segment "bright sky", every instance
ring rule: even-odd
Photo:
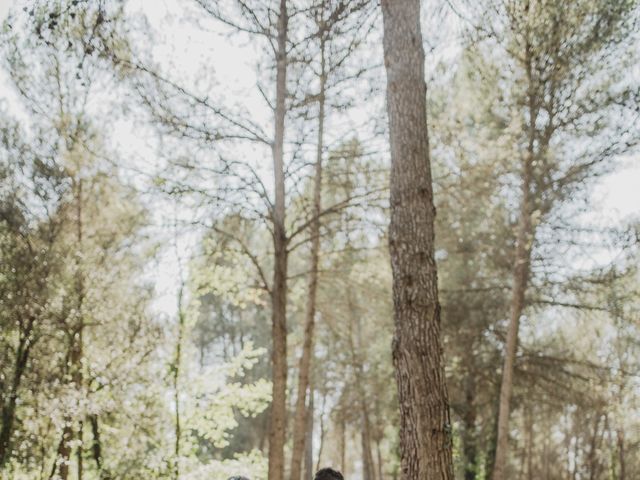
[[[4,19],[5,19],[12,2],[11,0],[0,0],[0,22],[4,21]]]

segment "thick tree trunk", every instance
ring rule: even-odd
[[[287,324],[286,320],[287,296],[287,266],[288,259],[285,217],[284,135],[286,106],[287,46],[288,13],[286,0],[281,0],[278,22],[276,69],[275,129],[273,147],[274,176],[275,198],[273,212],[274,264],[272,292],[272,398],[269,439],[268,480],[284,480],[284,448],[286,432],[287,354]]]
[[[391,218],[389,240],[392,267],[395,331],[393,345],[393,359],[398,389],[400,409],[400,442],[402,477],[406,480],[450,480],[454,479],[452,463],[452,440],[448,396],[445,383],[436,269],[434,254],[434,208],[427,127],[426,86],[424,75],[425,62],[420,23],[420,0],[382,0],[384,28],[384,53],[387,76],[387,106],[389,119],[391,154]]]
[[[306,312],[302,355],[299,364],[298,385],[293,434],[293,443],[290,480],[300,480],[303,454],[305,446],[306,404],[306,394],[309,384],[309,379],[313,356],[313,349],[315,322],[319,256],[320,248],[320,223],[322,180],[322,161],[324,132],[326,71],[325,56],[325,41],[323,36],[320,49],[321,61],[319,103],[318,132],[313,197],[313,220],[310,226],[311,245]]]

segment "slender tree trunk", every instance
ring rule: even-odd
[[[319,444],[318,454],[315,468],[317,471],[320,467],[320,464],[322,460],[322,455],[324,450],[326,430],[324,420],[324,415],[326,404],[327,396],[323,394],[323,398],[321,406],[319,420],[320,418],[319,427],[320,431]],[[343,468],[343,472],[346,476],[346,472]]]
[[[325,91],[326,83],[325,44],[324,33],[322,33],[320,51],[321,59],[319,103],[318,132],[313,197],[313,220],[310,226],[311,245],[310,264],[304,334],[303,347],[299,365],[298,385],[293,434],[293,445],[291,461],[291,480],[300,480],[303,454],[305,445],[306,405],[306,393],[308,389],[310,372],[313,358],[313,349],[318,278],[318,270],[320,247],[320,223],[322,180],[322,164],[325,111]]]
[[[182,344],[183,342],[185,321],[183,307],[183,293],[184,285],[181,283],[178,294],[178,329],[174,355],[173,372],[174,416],[175,441],[174,446],[174,477],[176,480],[180,478],[181,437],[181,421],[180,398],[180,388],[179,383],[180,377]]]
[[[453,480],[452,441],[448,396],[445,381],[436,267],[434,255],[434,208],[427,125],[426,86],[424,75],[425,61],[420,24],[420,0],[382,0],[384,31],[384,53],[387,76],[387,107],[389,120],[391,155],[391,218],[389,240],[392,268],[395,330],[393,344],[393,356],[400,406],[400,443],[402,476],[404,480]]]
[[[620,428],[616,430],[617,437],[618,455],[619,469],[619,473],[618,480],[626,480],[626,471],[625,448],[625,442],[624,429]]]
[[[527,439],[526,453],[527,459],[527,480],[533,480],[533,470],[532,468],[533,454],[532,450],[533,446],[533,415],[529,407],[525,412],[526,423]]]
[[[378,480],[384,480],[384,468],[381,449],[380,446],[380,439],[376,437],[376,443],[375,441],[376,447],[377,464],[378,470]]]
[[[313,385],[311,384],[309,388],[309,402],[306,417],[306,431],[305,450],[304,473],[304,478],[309,479],[313,477],[313,442],[315,397]]]
[[[499,408],[500,384],[498,381],[496,387],[491,399],[494,404],[492,410],[492,422],[489,439],[486,445],[484,465],[486,479],[492,478],[493,472],[493,468],[495,464],[495,459],[497,439]]]
[[[277,31],[275,126],[273,152],[275,198],[273,212],[274,266],[272,293],[272,376],[272,398],[269,443],[268,480],[284,480],[284,448],[286,432],[287,354],[287,324],[286,320],[287,296],[287,269],[288,257],[285,218],[284,136],[285,130],[287,57],[287,34],[288,24],[287,1],[281,0]]]
[[[70,424],[70,420],[65,419],[65,425],[63,428],[62,436],[57,451],[56,463],[55,461],[53,467],[50,477],[50,479],[54,478],[57,470],[58,476],[60,480],[67,480],[69,473],[69,462],[71,451],[70,443],[73,438],[73,430]]]
[[[102,458],[102,449],[99,429],[98,416],[92,413],[89,418],[93,440],[92,445],[92,452],[94,461],[95,461],[98,472],[101,473],[103,465]]]
[[[526,51],[527,76],[529,85],[528,102],[529,117],[528,134],[528,147],[523,159],[521,182],[521,198],[513,272],[513,281],[511,295],[510,317],[508,326],[501,385],[498,421],[498,431],[495,462],[492,480],[507,480],[507,465],[509,441],[509,426],[510,408],[513,386],[513,379],[517,349],[520,320],[525,306],[525,295],[529,280],[530,262],[533,238],[535,233],[532,218],[532,192],[533,176],[532,167],[535,154],[537,107],[533,90],[531,46],[527,44]]]
[[[9,397],[2,408],[2,427],[0,430],[0,471],[7,462],[10,456],[11,440],[15,415],[17,396],[13,390],[9,393]]]
[[[462,446],[464,461],[464,480],[475,480],[477,475],[477,455],[476,432],[477,411],[476,408],[476,385],[473,372],[468,372],[466,377],[464,386],[465,390],[465,409],[463,419],[464,428],[462,438]]]
[[[85,293],[84,276],[81,254],[76,256],[75,265],[76,270],[75,277],[76,310],[69,337],[70,346],[69,357],[69,368],[71,372],[71,377],[74,387],[83,395],[83,383],[82,361],[83,351],[84,313],[83,314]],[[77,466],[77,480],[82,480],[83,470],[82,419],[78,420],[78,428],[74,432],[74,416],[68,415],[65,419],[62,435],[57,452],[57,459],[52,472],[51,477],[55,476],[56,466],[61,480],[68,480],[72,450],[71,444],[75,436],[79,439],[76,452]],[[76,217],[76,248],[81,251],[83,243],[83,214],[82,210],[83,200],[83,182],[79,164],[74,182]]]
[[[364,401],[361,401],[361,420],[362,424],[361,429],[361,445],[362,451],[363,473],[363,480],[375,480],[375,469],[373,460],[372,451],[369,415],[368,414],[368,410]]]
[[[84,394],[84,382],[82,366],[84,327],[84,306],[85,292],[84,275],[82,261],[82,257],[78,256],[76,266],[77,270],[76,274],[77,302],[77,331],[72,340],[74,347],[71,357],[71,363],[74,370],[73,379],[76,388],[81,394],[81,398]],[[81,177],[80,167],[78,171],[76,207],[76,238],[79,250],[83,244],[83,181]],[[81,415],[78,421],[77,437],[78,439],[76,452],[77,466],[77,480],[82,480],[83,476],[83,421]]]
[[[8,396],[2,407],[2,426],[0,430],[0,471],[10,458],[11,444],[11,440],[15,419],[17,405],[18,393],[27,364],[31,347],[34,343],[30,338],[32,329],[35,319],[32,318],[27,321],[29,326],[26,333],[20,336],[19,344],[16,353],[16,360],[14,373]]]
[[[363,362],[364,340],[362,336],[362,327],[359,315],[355,308],[352,297],[349,285],[347,293],[349,307],[351,315],[350,324],[355,324],[356,334],[356,343],[354,343],[351,328],[350,331],[350,347],[353,354],[353,361],[356,374],[356,385],[359,396],[361,427],[361,443],[363,470],[363,476],[364,480],[375,480],[375,472],[371,447],[371,431],[365,387],[365,375]]]
[[[340,441],[339,445],[340,457],[340,468],[344,475],[346,475],[346,434],[347,428],[345,419],[344,412],[341,412],[340,417]]]

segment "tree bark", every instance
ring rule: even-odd
[[[305,446],[306,404],[306,394],[309,384],[309,379],[313,356],[313,347],[314,337],[320,244],[320,226],[322,179],[322,160],[324,144],[325,99],[326,81],[325,43],[323,31],[322,33],[320,49],[321,63],[320,78],[318,130],[313,196],[313,220],[310,226],[311,247],[310,258],[310,271],[308,279],[308,287],[303,346],[303,350],[299,363],[298,385],[293,434],[293,444],[291,462],[291,480],[300,480],[303,454]]]
[[[287,299],[287,269],[288,257],[285,218],[284,136],[285,131],[287,56],[287,35],[288,23],[287,0],[280,0],[277,31],[275,126],[273,152],[275,198],[273,212],[274,267],[272,291],[272,377],[272,398],[269,440],[268,480],[284,480],[284,448],[286,432],[287,347],[286,303]]]
[[[452,440],[448,396],[445,383],[436,266],[434,255],[434,208],[427,125],[426,87],[424,76],[425,61],[420,24],[420,0],[382,0],[384,31],[384,55],[387,74],[387,107],[389,120],[391,155],[391,221],[389,231],[389,241],[393,278],[394,321],[393,360],[400,404],[400,444],[402,475],[404,480],[450,480],[454,479],[452,461]]]

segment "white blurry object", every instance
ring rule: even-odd
[[[4,21],[8,14],[10,7],[12,3],[12,0],[0,0],[0,24]]]

